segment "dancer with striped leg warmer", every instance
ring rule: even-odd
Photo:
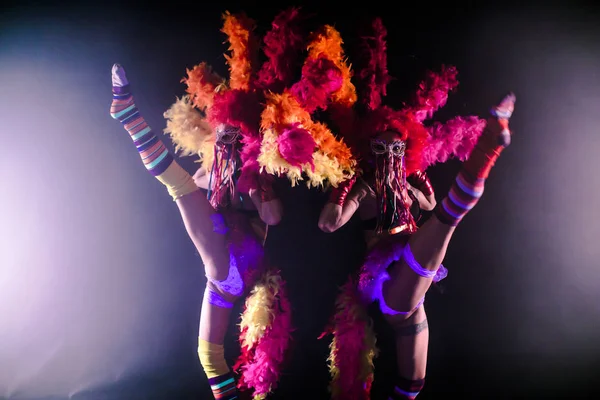
[[[492,167],[502,151],[511,142],[508,121],[514,109],[515,95],[509,94],[493,111],[487,122],[476,117],[457,117],[444,124],[438,123],[426,126],[422,123],[446,103],[449,92],[458,85],[456,68],[444,66],[439,73],[429,72],[426,79],[420,84],[414,100],[399,111],[381,104],[389,78],[386,62],[386,32],[380,19],[376,19],[368,34],[363,37],[361,49],[365,50],[364,66],[356,75],[361,78],[358,103],[351,109],[333,108],[332,119],[339,132],[352,143],[355,157],[363,160],[360,176],[341,185],[343,190],[332,191],[330,201],[323,209],[319,224],[324,231],[333,232],[344,224],[358,211],[364,224],[368,253],[360,270],[342,289],[331,325],[327,332],[333,336],[329,360],[332,373],[332,391],[335,399],[369,399],[373,372],[372,359],[377,351],[370,327],[371,320],[364,311],[349,315],[347,310],[365,308],[370,302],[377,302],[382,313],[395,332],[396,340],[398,378],[389,399],[415,399],[424,386],[428,346],[428,325],[424,305],[425,295],[432,283],[444,278],[448,272],[441,264],[455,228],[482,196],[485,182]],[[432,164],[446,161],[450,156],[466,161],[447,197],[436,206],[433,190],[424,172]],[[433,216],[418,227],[419,209],[434,210]]]
[[[258,70],[254,63],[259,47],[253,33],[255,22],[243,14],[233,15],[225,12],[222,32],[228,36],[230,54],[226,56],[231,72],[228,80],[218,77],[205,62],[189,70],[183,81],[187,86],[186,95],[176,101],[164,115],[167,121],[166,131],[182,156],[197,155],[202,163],[193,178],[180,166],[163,143],[147,124],[137,108],[123,68],[116,63],[113,68],[113,98],[111,116],[121,122],[131,137],[146,168],[165,186],[179,208],[188,233],[202,258],[207,280],[201,311],[198,345],[198,355],[216,400],[238,399],[238,388],[252,390],[255,398],[263,398],[275,388],[284,356],[290,342],[291,316],[284,283],[278,272],[266,264],[263,249],[268,225],[276,225],[282,217],[282,206],[273,189],[273,177],[260,172],[257,159],[261,143],[260,120],[265,92],[275,93],[286,85],[304,42],[298,30],[299,13],[295,8],[279,13],[265,38],[264,49],[267,61]],[[250,296],[246,300],[241,326],[242,355],[233,372],[228,366],[225,357],[224,341],[234,302],[248,292]],[[234,375],[236,371],[240,373],[239,382]]]
[[[225,231],[216,228],[211,221],[219,222],[222,218],[200,191],[194,180],[174,159],[164,144],[149,127],[137,108],[123,68],[117,64],[113,68],[113,102],[111,106],[111,116],[121,122],[130,135],[147,169],[165,186],[180,210],[185,226],[203,261],[208,281],[203,299],[198,353],[216,399],[234,399],[238,397],[235,381],[224,357],[223,341],[228,325],[233,302],[242,294],[243,284],[239,271],[230,263],[230,255]],[[257,260],[257,267],[261,260]]]

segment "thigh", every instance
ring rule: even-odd
[[[201,257],[204,265],[206,274],[217,280],[223,280],[227,278],[229,267],[229,252],[225,234],[215,231],[214,222],[214,218],[220,218],[201,191],[196,191],[182,197],[176,201],[189,236],[193,242]]]
[[[204,297],[201,309],[199,332],[199,337],[202,339],[215,344],[223,344],[226,333],[229,325],[232,308],[220,307],[210,303],[205,295]],[[222,294],[223,299],[231,303],[235,302],[237,297],[225,294]],[[212,286],[211,282],[207,282],[207,290],[211,290],[218,291],[218,288]]]

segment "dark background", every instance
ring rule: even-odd
[[[486,115],[488,108],[508,90],[517,93],[517,107],[511,123],[515,133],[512,146],[504,153],[488,181],[483,199],[458,228],[444,262],[450,272],[441,290],[432,289],[427,299],[431,339],[427,383],[419,399],[436,399],[454,395],[472,399],[497,398],[593,398],[600,373],[599,215],[597,206],[599,195],[600,50],[598,9],[582,5],[498,4],[484,8],[465,3],[341,3],[335,6],[326,3],[194,2],[167,1],[159,4],[24,2],[5,5],[0,18],[1,101],[5,155],[3,159],[3,268],[29,272],[19,290],[5,291],[1,300],[15,316],[0,326],[12,333],[23,309],[18,302],[37,296],[33,283],[43,272],[51,275],[20,334],[6,335],[0,355],[0,398],[138,399],[210,399],[210,392],[196,355],[198,317],[204,282],[200,261],[165,190],[145,173],[122,128],[109,118],[111,64],[118,61],[126,68],[141,111],[157,133],[165,127],[162,113],[184,90],[179,81],[187,68],[205,60],[226,77],[220,13],[244,11],[258,22],[258,31],[264,34],[276,13],[290,5],[301,5],[314,16],[309,24],[331,23],[342,33],[350,60],[356,27],[378,15],[388,28],[389,68],[394,78],[386,102],[397,106],[411,94],[425,70],[444,64],[457,65],[461,86],[435,118],[442,121],[458,114]],[[296,328],[290,362],[273,398],[327,399],[327,340],[317,340],[331,313],[337,287],[358,264],[364,251],[357,220],[332,235],[320,232],[316,220],[327,195],[280,182],[279,188],[287,212],[281,224],[270,229],[267,249],[287,280]],[[374,398],[389,390],[394,373],[393,350],[388,331],[375,314],[382,353],[377,362]],[[460,166],[456,161],[429,170],[439,200],[444,196]],[[18,380],[13,370],[28,371],[24,359],[35,359],[52,338],[62,343],[41,368]],[[226,347],[231,361],[237,356],[236,326],[232,325]],[[43,262],[34,257],[45,243],[63,253],[45,253]],[[21,236],[15,234],[35,211],[37,216]],[[4,275],[6,287],[16,288],[15,273]],[[187,158],[181,163],[193,173],[195,163]],[[27,245],[26,250],[16,250],[17,238]]]

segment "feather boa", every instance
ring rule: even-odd
[[[255,286],[246,301],[240,324],[241,331],[240,336],[241,354],[234,368],[240,372],[239,387],[253,389],[254,399],[264,399],[275,388],[281,372],[280,369],[291,340],[291,313],[289,301],[286,296],[284,283],[279,273],[274,271],[267,271]]]
[[[374,377],[374,367],[373,360],[377,356],[376,339],[371,320],[364,305],[359,296],[356,289],[356,283],[351,278],[343,287],[336,300],[336,311],[330,328],[321,337],[329,333],[333,335],[328,360],[331,378],[330,391],[334,400],[369,400],[371,387]]]

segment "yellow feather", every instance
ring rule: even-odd
[[[260,340],[272,323],[275,316],[276,297],[280,290],[281,282],[281,278],[278,273],[271,271],[267,271],[255,285],[246,301],[246,308],[241,318],[240,326],[241,330],[247,329],[241,346],[253,347]]]
[[[215,140],[212,129],[202,114],[194,108],[189,96],[183,96],[181,99],[177,98],[175,103],[163,114],[167,122],[164,132],[169,135],[172,141],[175,145],[175,150],[179,152],[183,156],[198,155],[205,165],[208,157],[211,161],[208,167],[212,166],[212,157]]]

